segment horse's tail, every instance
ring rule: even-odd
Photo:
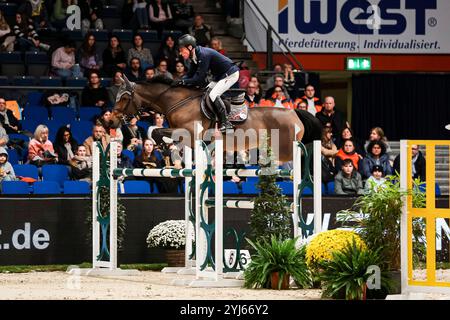
[[[304,110],[299,109],[295,109],[295,111],[302,122],[304,126],[304,134],[302,140],[303,144],[307,144],[312,142],[315,140],[321,140],[322,129],[322,125],[320,121],[313,115],[309,112]]]

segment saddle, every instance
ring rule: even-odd
[[[225,92],[221,97],[226,107],[229,120],[233,123],[243,123],[247,118],[248,114],[248,110],[247,106],[245,102],[245,90],[239,89],[232,89]],[[218,121],[217,115],[215,113],[213,103],[209,97],[209,94],[212,89],[210,88],[206,90],[201,102],[201,110],[204,116],[208,119],[212,121]]]

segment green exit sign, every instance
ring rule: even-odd
[[[350,71],[367,71],[371,70],[371,58],[369,57],[350,57],[346,59],[346,69]]]

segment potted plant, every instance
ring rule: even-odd
[[[248,243],[257,251],[252,256],[252,260],[249,266],[244,272],[244,287],[249,288],[261,288],[284,289],[288,289],[290,276],[300,287],[310,287],[312,283],[309,270],[306,265],[305,258],[305,247],[296,248],[296,244],[297,238],[283,240],[273,235],[270,240],[262,239],[256,242],[247,239]]]
[[[398,176],[388,176],[382,186],[375,191],[369,192],[357,199],[351,209],[341,211],[341,218],[338,220],[355,228],[370,250],[374,251],[381,247],[380,255],[383,261],[382,269],[387,270],[391,272],[391,278],[395,278],[396,282],[396,289],[389,293],[400,293],[400,219],[402,211],[403,201],[403,197],[412,193],[413,199],[413,207],[419,208],[424,207],[425,201],[425,195],[420,190],[421,181],[415,180],[413,190],[404,191],[400,189],[400,180]],[[415,244],[413,247],[416,252],[424,250],[424,244],[418,240],[424,236],[424,229],[423,220],[415,219],[413,222],[413,240]]]
[[[150,230],[146,241],[149,248],[161,248],[165,249],[166,258],[169,266],[178,267],[184,266],[185,258],[185,249],[186,231],[185,233],[186,226],[184,220],[167,220],[157,225]]]
[[[365,300],[367,296],[367,284],[373,273],[369,267],[374,266],[379,266],[383,263],[380,253],[381,248],[375,251],[370,250],[360,245],[353,238],[352,242],[347,242],[341,251],[333,251],[331,260],[324,260],[319,263],[321,271],[318,278],[321,280],[323,291],[322,296],[328,298],[344,298],[347,300]],[[379,281],[380,289],[389,290],[391,287],[391,282],[386,272],[381,272]]]

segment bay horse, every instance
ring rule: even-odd
[[[202,126],[206,129],[211,128],[214,123],[202,114],[200,104],[204,94],[204,89],[181,86],[171,87],[172,80],[160,77],[156,77],[146,82],[133,83],[124,76],[123,83],[118,92],[109,125],[116,129],[127,116],[141,114],[146,111],[151,111],[165,115],[170,127],[174,130],[181,128],[188,130],[191,138],[190,144],[191,148],[195,139],[194,132],[194,126],[197,121],[201,121]],[[248,129],[265,130],[270,134],[271,129],[279,129],[279,140],[277,160],[283,162],[293,160],[293,149],[292,144],[295,139],[306,144],[321,138],[322,125],[319,120],[307,111],[273,107],[256,107],[248,110],[248,116],[245,122],[235,124],[235,130],[243,129],[245,133]],[[245,150],[256,149],[261,141],[253,142],[245,138]],[[224,149],[227,145],[226,139],[231,137],[235,138],[233,150],[226,151],[244,151],[237,149],[236,137],[227,133],[224,137]],[[301,130],[295,135],[296,126]]]

